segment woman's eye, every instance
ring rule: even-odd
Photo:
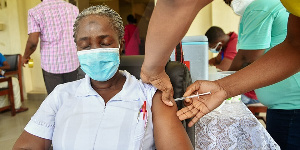
[[[108,43],[101,43],[102,46],[110,46],[112,44]]]
[[[90,45],[86,45],[88,46],[81,46],[80,48],[84,50],[90,49]]]

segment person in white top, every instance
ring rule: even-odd
[[[26,126],[24,131],[16,142],[13,149],[48,149],[52,143],[54,149],[114,149],[118,150],[157,149],[192,149],[191,143],[179,119],[176,115],[177,107],[169,107],[162,102],[161,97],[161,91],[157,91],[152,85],[143,83],[127,72],[118,70],[120,61],[119,56],[124,44],[123,36],[124,30],[122,19],[115,11],[106,6],[93,6],[86,9],[79,14],[74,25],[74,36],[77,47],[79,60],[82,69],[86,74],[85,78],[72,82],[59,85],[54,90],[45,100]]]

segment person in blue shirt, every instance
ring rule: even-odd
[[[28,110],[28,108],[26,107],[21,107],[22,104],[20,94],[20,89],[18,79],[14,77],[12,77],[12,81],[14,97],[14,102],[16,113],[18,113],[23,112]],[[5,70],[10,69],[10,65],[9,64],[6,60],[6,58],[0,52],[0,78],[3,78],[5,74]],[[0,96],[0,107],[3,107],[8,105],[9,101],[7,96]],[[8,85],[8,83],[6,82],[1,82],[0,84],[0,88],[6,88]]]

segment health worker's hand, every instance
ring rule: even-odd
[[[173,99],[173,88],[171,83],[170,80],[169,76],[167,75],[165,71],[162,72],[158,74],[154,75],[150,75],[144,71],[142,68],[140,76],[143,82],[145,83],[149,83],[153,85],[155,87],[161,91],[162,91],[162,101],[168,106],[173,106],[173,102],[172,104],[171,99]]]
[[[198,80],[189,86],[186,91],[184,95],[184,96],[188,96],[199,93],[211,92],[212,93],[207,95],[196,97],[191,99],[187,99],[185,100],[185,104],[190,102],[190,105],[184,108],[183,108],[177,112],[177,115],[181,121],[182,120],[188,119],[194,117],[189,123],[188,126],[190,127],[194,125],[199,119],[219,106],[226,99],[227,95],[226,91],[219,85],[217,81],[202,81]]]

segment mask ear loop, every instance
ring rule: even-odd
[[[217,51],[221,51],[222,49],[222,45],[221,48]]]
[[[217,48],[221,43],[222,45],[222,42],[218,42],[217,45],[212,49],[217,49]]]

